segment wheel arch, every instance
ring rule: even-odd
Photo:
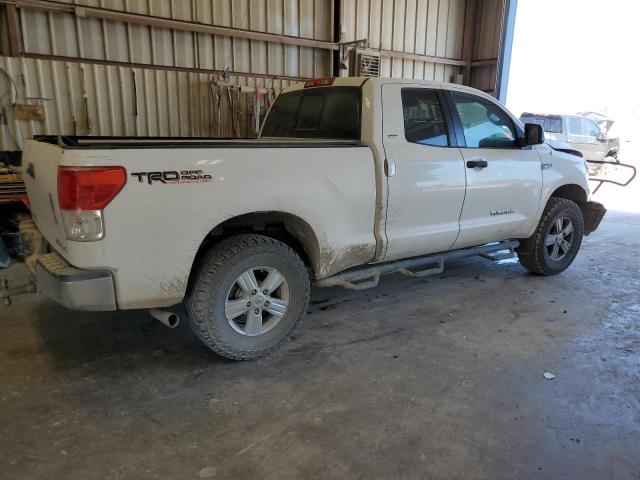
[[[587,200],[589,195],[581,185],[573,183],[568,183],[556,187],[546,199],[541,203],[535,227],[529,234],[533,235],[549,203],[555,198],[561,198],[570,200],[576,203],[582,212],[583,217],[585,217],[588,206]],[[530,247],[529,237],[519,239],[520,243],[520,247],[518,247],[518,251],[523,252],[527,252]]]
[[[575,184],[565,184],[555,189],[549,197],[563,198],[568,199],[573,201],[579,205],[583,204],[587,201],[588,195],[584,188],[579,185]]]
[[[321,263],[321,252],[319,240],[314,230],[307,221],[296,215],[281,211],[257,211],[234,216],[227,219],[211,229],[202,240],[198,248],[191,267],[192,272],[202,254],[219,242],[231,236],[244,233],[255,233],[279,240],[291,247],[302,259],[314,274],[319,271]]]
[[[559,187],[551,194],[550,198],[562,198],[570,200],[576,203],[582,212],[583,218],[587,218],[588,214],[588,195],[584,188],[576,184],[566,184]]]

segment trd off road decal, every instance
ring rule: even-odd
[[[212,182],[213,179],[211,175],[205,173],[201,170],[183,170],[181,171],[168,171],[146,172],[137,172],[131,173],[131,176],[137,177],[139,182],[142,183],[146,182],[151,185],[157,182],[165,184],[202,183]]]

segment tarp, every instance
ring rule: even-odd
[[[7,268],[10,264],[10,257],[9,252],[4,243],[1,236],[0,237],[0,268]]]

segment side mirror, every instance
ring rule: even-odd
[[[542,126],[538,124],[530,123],[526,123],[524,127],[525,127],[525,145],[534,145],[543,144],[545,139],[544,136],[544,130]]]
[[[597,138],[597,140],[603,143],[607,141],[607,136],[606,134],[601,132],[601,133],[598,134],[596,138]]]

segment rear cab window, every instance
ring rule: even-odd
[[[300,138],[354,140],[360,140],[361,134],[361,88],[348,86],[332,86],[301,89],[279,94],[266,119],[262,131],[262,137]]]

